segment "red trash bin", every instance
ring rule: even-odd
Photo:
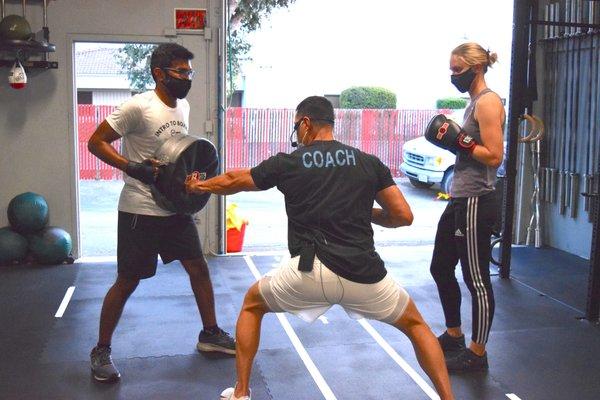
[[[227,248],[226,250],[228,253],[241,252],[243,245],[245,230],[247,224],[245,223],[241,225],[241,230],[234,228],[230,228],[226,230],[227,238]]]

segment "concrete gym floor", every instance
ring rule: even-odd
[[[115,277],[115,262],[40,267],[12,267],[0,269],[0,291],[2,298],[0,317],[0,399],[217,399],[220,391],[234,383],[234,358],[202,355],[195,351],[196,338],[200,327],[199,317],[185,272],[177,263],[160,268],[156,277],[142,282],[128,303],[113,341],[113,357],[122,374],[122,381],[113,385],[94,383],[89,370],[89,351],[96,341],[98,321],[103,296]],[[587,263],[582,259],[551,249],[514,248],[513,257],[513,280],[493,279],[497,307],[488,349],[490,368],[488,372],[451,375],[451,379],[457,399],[588,400],[600,398],[600,328],[581,319],[587,285]],[[349,319],[340,308],[334,307],[321,320],[309,325],[295,317],[270,314],[265,317],[261,341],[252,378],[253,400],[380,399],[429,399],[425,391],[430,383],[418,366],[409,342],[401,333],[384,324],[372,321],[366,324]],[[209,258],[220,326],[232,333],[245,290],[256,280],[251,270],[253,264],[262,275],[280,262],[281,254]],[[391,274],[405,286],[436,334],[443,331],[442,312],[436,289],[428,273],[432,246],[382,247],[381,252]],[[325,384],[318,386],[287,333],[296,337]],[[54,317],[70,286],[76,287],[62,317]],[[463,299],[463,325],[470,331],[470,297]],[[412,368],[424,379],[421,388],[409,374]],[[320,389],[328,387],[335,397],[326,397]]]

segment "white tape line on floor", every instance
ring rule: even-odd
[[[275,313],[278,319],[310,374],[326,400],[337,400],[337,399],[312,360],[295,332],[293,329],[284,313]],[[250,270],[257,281],[261,278],[261,275],[250,256],[245,256],[244,258]],[[284,256],[282,263],[287,261]]]
[[[387,353],[421,388],[430,399],[435,400],[441,399],[432,387],[403,359],[371,325],[368,321],[364,319],[357,320],[363,327]]]
[[[75,286],[70,286],[67,290],[59,307],[55,315],[56,318],[61,318],[64,314],[75,289]]]

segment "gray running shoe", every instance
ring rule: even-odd
[[[236,344],[234,339],[226,332],[219,328],[217,332],[212,335],[204,330],[201,331],[198,339],[197,350],[201,352],[220,352],[233,355],[236,355]]]
[[[92,349],[90,356],[91,362],[91,368],[94,379],[100,382],[108,383],[117,381],[120,377],[120,374],[112,362],[111,351],[111,347],[96,347]]]

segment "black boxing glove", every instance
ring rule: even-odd
[[[438,114],[428,124],[425,134],[427,140],[437,146],[455,153],[459,151],[469,154],[472,153],[476,145],[474,138],[466,133],[457,123],[449,119],[444,114]]]
[[[141,163],[129,161],[126,167],[125,172],[127,175],[149,185],[155,183],[156,179],[153,163],[150,159],[146,159]]]

